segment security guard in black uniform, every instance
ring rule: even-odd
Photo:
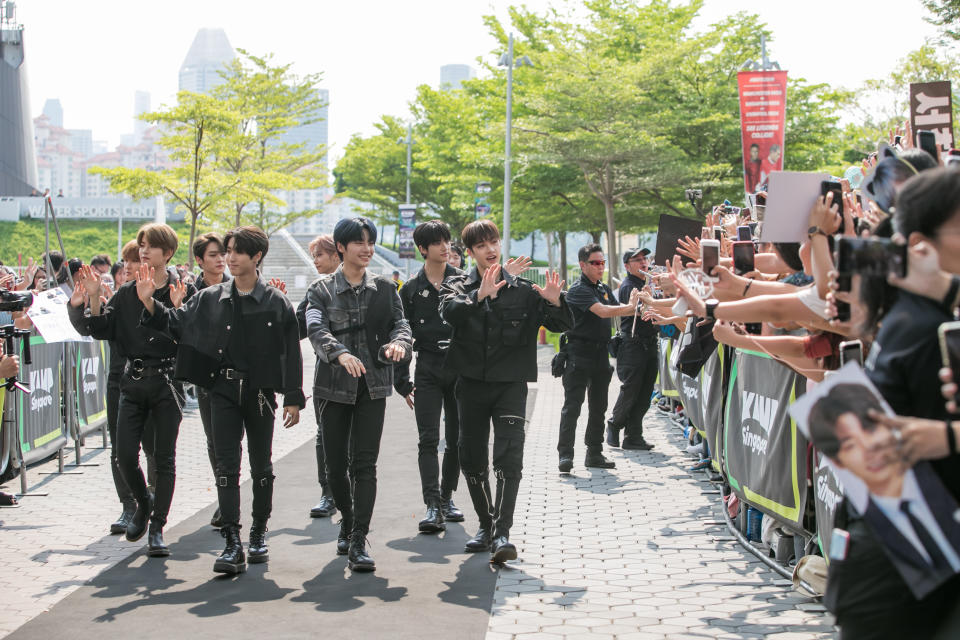
[[[657,337],[659,330],[656,325],[638,318],[631,316],[622,318],[620,332],[623,339],[617,358],[617,372],[621,382],[620,393],[607,426],[607,443],[611,446],[619,446],[628,450],[650,450],[654,446],[645,441],[643,435],[643,418],[649,406],[658,371],[658,352]],[[623,259],[628,275],[623,281],[619,290],[619,301],[631,300],[634,295],[646,285],[642,274],[648,267],[649,250],[632,248],[624,253]],[[622,429],[626,433],[621,446],[620,437]]]
[[[564,331],[572,328],[572,317],[557,274],[547,274],[546,286],[541,287],[501,269],[499,231],[491,220],[478,220],[466,226],[462,233],[463,243],[478,265],[469,273],[452,277],[445,282],[445,293],[440,306],[441,316],[454,327],[445,365],[458,374],[457,392],[460,420],[460,462],[480,524],[477,535],[466,543],[466,551],[492,551],[491,562],[500,563],[517,558],[516,548],[508,539],[522,472],[527,383],[537,379],[536,336],[542,324],[552,331]],[[488,470],[488,451],[491,422],[494,430],[493,465],[498,484],[495,501],[490,490]]]
[[[628,315],[632,318],[639,300],[639,291],[628,299],[630,304],[618,304],[611,289],[602,280],[606,264],[601,246],[594,242],[581,247],[578,255],[582,275],[568,290],[566,300],[573,313],[575,327],[565,333],[567,362],[562,380],[565,394],[561,414],[558,447],[560,472],[567,473],[572,469],[576,428],[584,398],[587,393],[589,412],[584,441],[587,449],[585,467],[614,468],[616,463],[605,458],[602,453],[604,419],[608,401],[608,389],[612,373],[608,357],[608,346],[611,336],[611,317]]]

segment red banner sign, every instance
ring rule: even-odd
[[[744,170],[745,193],[756,193],[765,184],[771,172],[783,170],[783,162],[787,76],[787,71],[747,71],[738,73],[738,83]]]

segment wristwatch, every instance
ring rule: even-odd
[[[715,310],[719,304],[719,300],[712,298],[705,301],[706,318],[711,319],[715,319]]]
[[[812,226],[807,230],[808,238],[812,238],[813,236],[818,234],[827,237],[827,234],[821,229],[817,226]]]

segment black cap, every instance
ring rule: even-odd
[[[639,255],[647,256],[652,252],[646,248],[630,248],[624,252],[623,257],[624,265],[632,259]]]

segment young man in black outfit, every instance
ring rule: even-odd
[[[605,458],[602,453],[605,414],[608,402],[608,389],[612,373],[608,357],[608,346],[611,336],[611,317],[628,316],[632,319],[639,299],[639,290],[630,296],[627,304],[618,304],[611,289],[602,280],[606,263],[601,245],[591,242],[577,252],[582,275],[567,291],[566,300],[573,313],[574,327],[565,333],[567,343],[565,347],[568,359],[562,380],[564,389],[564,403],[561,412],[558,446],[560,471],[566,473],[572,469],[577,422],[585,396],[588,392],[588,418],[584,439],[587,448],[585,467],[614,468],[615,463]]]
[[[231,277],[225,273],[226,265],[226,250],[221,236],[213,231],[199,235],[194,241],[192,251],[196,263],[201,269],[202,273],[196,281],[196,287],[199,292],[209,286],[231,281]],[[212,429],[210,395],[208,390],[202,386],[195,386],[200,416],[207,443],[207,450],[212,470],[216,480],[216,462]],[[211,519],[211,527],[220,528],[223,523],[219,506]]]
[[[440,317],[439,310],[441,286],[446,279],[462,272],[447,264],[451,237],[448,225],[438,219],[418,224],[413,234],[414,242],[424,258],[424,267],[399,290],[404,312],[411,327],[417,359],[414,383],[409,379],[409,365],[397,365],[395,372],[395,389],[414,405],[419,435],[418,460],[423,498],[427,509],[425,518],[419,522],[419,532],[430,533],[445,530],[445,521],[460,522],[464,519],[462,512],[453,504],[452,493],[456,490],[460,471],[458,454],[459,420],[455,394],[456,374],[443,366],[452,330],[448,323]],[[442,468],[438,460],[441,410],[444,415],[444,432],[445,446]],[[413,402],[414,389],[417,397]]]
[[[607,441],[610,446],[620,446],[626,450],[649,450],[654,447],[643,438],[643,418],[650,406],[650,401],[658,372],[658,352],[657,337],[660,329],[655,325],[632,315],[622,317],[620,331],[623,339],[617,358],[617,372],[621,382],[621,389],[607,427]],[[648,267],[647,257],[651,251],[647,249],[634,249],[624,252],[623,261],[628,274],[619,288],[620,303],[630,303],[646,283],[643,273]],[[620,430],[626,432],[621,445]]]
[[[145,307],[138,295],[136,282],[125,283],[109,301],[105,310],[101,308],[99,274],[85,269],[81,280],[89,298],[90,314],[83,316],[83,297],[75,291],[70,304],[70,319],[80,334],[116,342],[127,359],[120,385],[120,396],[117,420],[117,459],[122,476],[136,499],[137,507],[126,530],[127,541],[137,541],[145,534],[149,520],[148,548],[150,556],[168,556],[169,552],[162,535],[175,486],[175,452],[184,401],[182,386],[172,378],[177,345],[169,335],[139,326],[139,318]],[[137,235],[141,265],[152,272],[152,304],[159,303],[158,307],[171,308],[181,305],[195,293],[194,287],[179,280],[176,269],[167,267],[179,244],[175,230],[165,224],[151,223],[140,228]],[[152,426],[157,472],[155,496],[151,496],[139,464],[140,446],[148,420]]]
[[[348,566],[353,571],[374,571],[376,564],[365,548],[376,495],[376,467],[383,428],[386,399],[392,391],[394,364],[410,360],[411,334],[396,287],[389,278],[374,276],[366,271],[375,249],[376,227],[369,219],[358,217],[340,220],[335,227],[333,236],[342,264],[333,274],[322,276],[308,288],[306,318],[308,334],[318,357],[313,393],[321,399],[321,420],[329,484],[342,517],[337,544],[337,555],[348,555]]]
[[[240,495],[239,488],[241,445],[245,431],[253,488],[252,521],[249,544],[249,559],[252,564],[269,560],[265,536],[272,505],[274,477],[271,459],[277,392],[283,393],[283,426],[296,425],[305,402],[302,390],[302,363],[297,320],[293,307],[281,290],[269,285],[259,276],[258,268],[269,248],[267,235],[257,227],[247,226],[230,230],[224,240],[233,281],[207,287],[180,309],[172,310],[153,304],[153,281],[144,265],[137,279],[137,292],[145,307],[142,319],[143,326],[165,331],[180,343],[175,376],[209,389],[215,450],[218,497],[223,521],[221,533],[226,540],[225,549],[214,564],[214,572],[236,574],[246,570],[246,559],[240,539]]]
[[[516,547],[508,541],[522,472],[527,383],[537,379],[536,337],[542,324],[552,331],[565,331],[572,327],[573,319],[562,292],[558,274],[548,273],[544,288],[500,269],[500,232],[490,220],[478,220],[466,226],[462,233],[463,244],[477,265],[470,273],[452,277],[445,282],[445,293],[440,306],[441,317],[454,327],[445,365],[458,374],[457,392],[460,420],[460,461],[480,526],[476,536],[466,543],[466,551],[492,551],[491,561],[500,563],[517,558]],[[491,422],[494,430],[493,465],[497,483],[495,503],[491,495],[488,467],[488,447]]]

